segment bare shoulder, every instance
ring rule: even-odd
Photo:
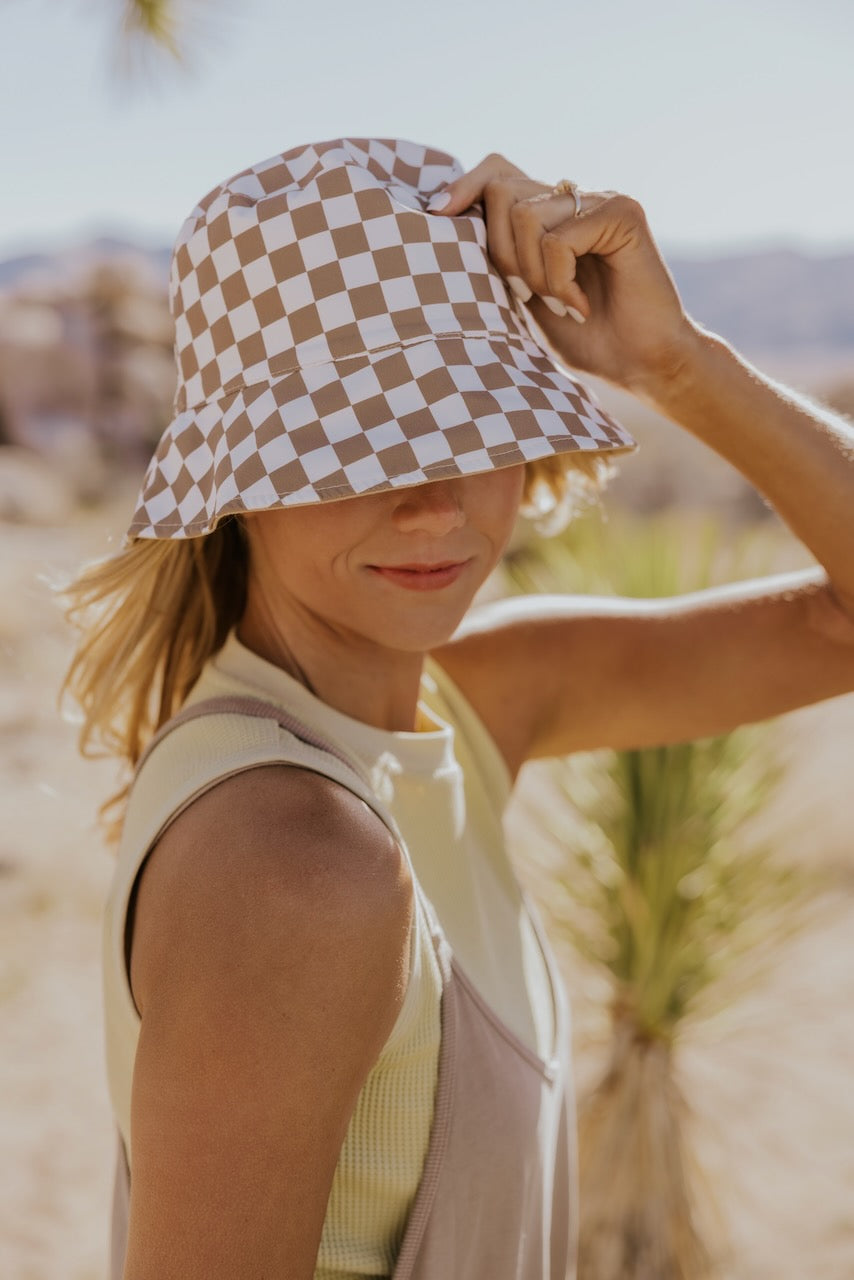
[[[132,1194],[127,1277],[134,1280],[151,1277],[278,1274],[312,1277],[332,1177],[357,1094],[394,1024],[406,989],[412,888],[401,852],[383,823],[360,799],[327,778],[290,766],[272,765],[246,771],[215,786],[175,820],[150,855],[139,885],[130,973],[141,1017],[132,1096]]]
[[[145,1006],[148,981],[157,977],[158,958],[197,922],[205,923],[203,943],[212,960],[219,944],[233,954],[232,933],[237,927],[251,925],[256,937],[289,923],[288,937],[295,938],[294,928],[308,921],[313,929],[345,927],[380,931],[390,916],[376,909],[385,903],[390,914],[408,908],[411,888],[401,852],[386,826],[358,797],[323,775],[288,765],[270,765],[246,770],[218,784],[195,801],[169,827],[148,858],[139,884],[131,971],[134,993],[140,1010]]]

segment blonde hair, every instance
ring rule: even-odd
[[[545,536],[553,536],[562,531],[574,516],[598,501],[602,491],[616,470],[613,455],[589,454],[572,452],[541,459],[526,463],[524,487],[520,513],[533,521],[536,531]]]
[[[70,693],[83,712],[78,746],[84,757],[107,753],[124,761],[128,778],[154,732],[178,711],[209,659],[220,649],[245,609],[249,553],[244,527],[239,517],[226,518],[208,535],[191,539],[137,540],[115,554],[85,567],[63,590],[67,618],[82,634],[62,685],[60,697]],[[572,453],[527,463],[521,511],[540,532],[553,534],[564,527],[576,510],[593,502],[614,468],[608,458]],[[117,839],[130,780],[100,808],[108,839]]]

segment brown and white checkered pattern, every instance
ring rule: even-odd
[[[620,452],[636,444],[579,383],[560,371],[530,334],[523,311],[487,255],[485,221],[479,204],[460,217],[427,214],[429,195],[464,172],[458,161],[444,152],[400,139],[339,139],[296,148],[248,168],[207,194],[181,228],[172,258],[170,290],[179,378],[174,415],[147,470],[128,538],[185,538],[207,533],[228,513],[319,502],[487,470],[572,450]]]

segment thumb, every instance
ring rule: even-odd
[[[470,182],[466,183],[463,178],[442,187],[431,196],[426,207],[428,212],[455,215],[470,207],[482,193]]]

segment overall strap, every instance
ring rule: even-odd
[[[411,869],[411,863],[404,839],[390,811],[377,796],[370,776],[362,764],[283,707],[259,698],[235,695],[214,696],[188,705],[162,725],[149,742],[136,764],[135,779],[155,749],[173,731],[190,721],[208,715],[246,716],[273,722],[311,748],[330,757],[327,776],[348,788],[373,810],[394,837]],[[119,1130],[112,1209],[110,1280],[122,1280],[126,1252],[129,1214],[130,1172],[124,1141]],[[202,776],[201,788],[188,789],[178,807],[155,817],[144,843],[157,836],[191,801],[219,779],[230,775],[215,770]],[[111,943],[113,964],[122,965],[125,914],[122,910],[114,913],[117,932]],[[432,906],[425,900],[413,872],[417,900],[425,911],[428,925],[433,926]],[[276,744],[270,742],[264,745],[262,763],[273,763],[279,758]],[[138,865],[133,861],[125,890],[130,893]],[[295,754],[282,742],[279,747],[284,762]],[[297,753],[302,768],[311,766],[302,762],[305,758]],[[323,772],[323,765],[318,762],[318,772]]]
[[[308,744],[331,755],[356,774],[363,785],[371,787],[370,778],[360,764],[289,711],[277,705],[258,698],[235,695],[224,695],[207,699],[187,706],[163,724],[151,739],[137,762],[135,771],[138,773],[152,751],[168,734],[181,725],[198,717],[211,714],[227,714],[246,715],[274,721],[281,727]]]
[[[274,723],[311,749],[331,758],[329,773],[318,761],[316,771],[324,773],[359,796],[377,815],[399,844],[411,869],[411,862],[402,833],[388,806],[380,799],[368,769],[358,760],[281,705],[258,698],[240,695],[219,695],[189,704],[163,724],[149,742],[136,764],[134,776],[136,778],[154,750],[168,735],[188,722],[206,715],[231,715],[263,720]],[[156,829],[156,837],[160,836],[165,828],[200,792],[195,790],[188,793],[177,808],[164,817],[167,821]],[[272,747],[260,763],[274,763],[278,757],[278,750]],[[216,780],[216,773],[205,779],[204,791]],[[288,753],[282,750],[282,760],[287,763]],[[429,918],[433,924],[433,915],[428,911]],[[310,768],[310,763],[300,766]]]

